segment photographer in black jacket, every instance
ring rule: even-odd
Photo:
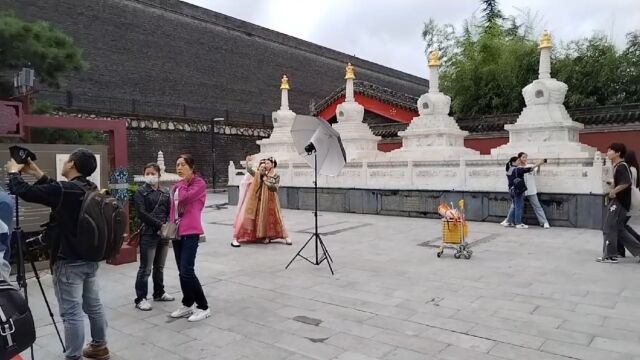
[[[106,345],[106,336],[107,324],[103,307],[100,301],[96,274],[99,266],[98,262],[85,260],[73,245],[86,240],[77,238],[78,221],[81,207],[86,191],[95,190],[97,186],[87,179],[97,168],[96,156],[90,151],[85,149],[76,149],[64,164],[61,175],[70,181],[56,181],[46,176],[38,166],[30,160],[24,165],[18,164],[12,159],[4,166],[9,176],[9,190],[15,195],[28,202],[41,204],[51,208],[50,221],[45,231],[45,240],[51,247],[50,259],[55,293],[59,305],[60,315],[64,323],[66,359],[79,359],[83,356],[90,359],[109,359],[109,351]],[[83,351],[84,339],[84,322],[83,311],[89,316],[92,340]],[[32,186],[21,177],[21,172],[35,177],[37,180]]]

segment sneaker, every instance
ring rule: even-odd
[[[518,229],[525,229],[529,228],[528,225],[524,224],[521,224],[514,226]]]
[[[89,343],[83,350],[83,357],[89,359],[107,360],[111,357],[108,349],[106,345],[97,345],[93,343]]]
[[[147,299],[142,299],[140,302],[135,305],[136,308],[142,311],[148,311],[152,310],[152,306]]]
[[[172,296],[166,293],[165,293],[160,297],[154,297],[154,301],[166,302],[170,302],[175,300],[176,299]]]
[[[547,222],[548,223],[544,223],[543,228],[545,229],[549,229],[550,227],[549,223]]]
[[[609,263],[618,263],[618,261],[617,257],[598,257],[600,258],[596,258],[596,262]]]
[[[503,226],[505,227],[509,227],[513,225],[509,223],[508,220],[504,220],[504,221],[499,224]]]
[[[173,318],[181,318],[186,317],[192,315],[194,311],[192,307],[181,306],[179,309],[169,315]]]
[[[188,319],[189,322],[195,322],[203,320],[211,316],[211,312],[210,309],[204,310],[196,308],[193,312],[193,313]]]

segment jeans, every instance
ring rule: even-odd
[[[548,223],[546,216],[537,196],[538,195],[527,195],[526,197],[529,201],[534,211],[539,223],[541,226]],[[513,216],[513,213],[515,210],[512,202],[512,204],[507,215],[507,221],[512,224],[510,220]],[[524,205],[523,207],[523,213],[524,211]]]
[[[606,209],[606,216],[603,228],[603,257],[613,257],[618,255],[618,242],[621,241],[625,248],[634,256],[640,256],[640,241],[630,234],[626,228],[627,212],[616,199],[611,200]]]
[[[85,339],[84,328],[84,317],[82,312],[88,315],[92,341],[96,345],[106,345],[106,339],[107,323],[103,306],[100,301],[96,274],[99,266],[97,262],[59,260],[53,266],[53,282],[55,294],[59,304],[60,315],[63,320],[66,352],[64,356],[68,359],[81,359]]]
[[[163,271],[168,251],[168,241],[161,240],[158,235],[143,234],[140,244],[140,264],[135,284],[136,296],[135,303],[138,304],[141,300],[146,299],[148,291],[148,278],[152,273],[153,285],[153,299],[159,298],[165,293],[163,281]]]
[[[514,209],[513,212],[509,211],[508,219],[507,219],[510,224],[519,225],[523,223],[522,221],[524,210],[524,200],[525,196],[524,193],[519,195],[512,195],[512,205]]]
[[[197,251],[199,244],[199,235],[182,236],[180,240],[173,240],[173,247],[179,273],[180,283],[183,295],[182,304],[190,308],[194,303],[197,304],[197,308],[204,310],[208,309],[208,304],[201,285],[195,273],[195,260]]]

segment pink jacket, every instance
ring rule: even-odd
[[[206,183],[200,176],[194,176],[189,183],[183,180],[174,185],[171,191],[171,197],[170,220],[174,221],[176,217],[175,194],[178,190],[178,208],[180,209],[181,217],[178,232],[179,236],[194,235],[201,235],[204,233],[201,218],[206,199]]]

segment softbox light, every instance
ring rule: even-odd
[[[318,174],[330,176],[335,176],[339,174],[346,162],[346,154],[339,133],[326,121],[322,119],[310,116],[300,115],[296,115],[291,131],[292,138],[297,152],[304,157],[307,162],[312,168],[316,168]],[[314,166],[315,158],[311,156],[314,151],[317,158],[317,166]]]

